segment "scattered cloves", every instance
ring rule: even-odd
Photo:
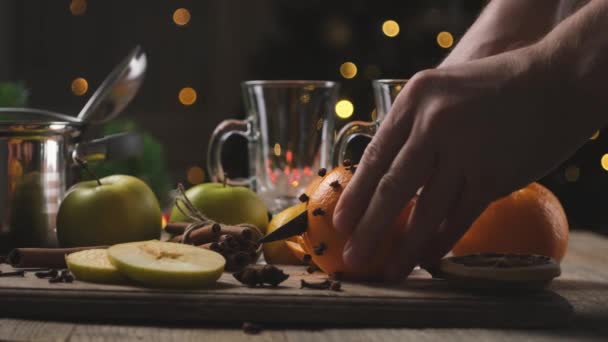
[[[304,254],[302,260],[303,262],[307,264],[311,262],[312,258],[313,257],[309,254]]]
[[[17,270],[19,271],[4,272],[0,272],[0,277],[24,277],[25,275],[25,271],[21,270]]]
[[[335,291],[341,291],[341,282],[339,281],[332,281],[330,286],[330,290]]]
[[[57,269],[52,269],[45,271],[41,271],[35,272],[35,276],[38,278],[50,278],[55,277],[59,274],[58,273]]]
[[[336,189],[340,187],[340,184],[338,180],[336,180],[332,181],[329,185],[333,188]]]
[[[63,270],[61,273],[61,277],[63,281],[63,282],[67,283],[71,283],[74,281],[74,277],[69,270]]]
[[[316,265],[312,264],[313,265],[309,265],[306,269],[306,272],[309,273],[313,273],[319,270],[319,269]]]
[[[244,322],[242,326],[243,332],[247,334],[259,334],[261,331],[262,330],[262,326],[258,324],[250,322]]]
[[[307,194],[303,193],[298,197],[298,198],[300,202],[304,203],[309,201],[309,196]]]
[[[350,159],[345,159],[343,162],[343,166],[346,167],[348,167],[352,165],[352,163]]]
[[[74,281],[74,277],[69,270],[65,269],[60,271],[54,270],[55,271],[51,276],[48,281],[50,282],[48,283],[61,283],[59,282],[71,283]]]
[[[317,245],[316,244],[313,248],[314,253],[319,256],[322,255],[327,248],[326,244],[322,242]]]
[[[320,177],[324,177],[326,174],[327,170],[325,168],[321,168],[318,170],[318,174]]]
[[[325,210],[324,210],[321,208],[315,208],[312,213],[314,217],[315,216],[321,216],[325,214]]]
[[[309,282],[303,279],[301,279],[301,289],[303,288],[316,289],[325,290],[330,288],[331,287],[331,283],[332,282],[327,279],[321,282]]]
[[[57,283],[62,282],[63,278],[62,277],[60,274],[58,274],[56,275],[48,280],[50,284],[51,283]]]
[[[267,284],[273,287],[277,287],[281,283],[287,279],[289,275],[284,273],[282,270],[273,265],[248,265],[240,271],[233,274],[234,277],[240,282],[250,287],[262,286]]]

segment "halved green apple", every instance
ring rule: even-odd
[[[66,264],[71,272],[77,280],[99,283],[111,283],[118,284],[127,282],[127,280],[110,261],[106,249],[90,249],[72,253],[66,256]]]
[[[163,242],[156,240],[136,242],[114,245],[108,249],[109,260],[121,273],[133,280],[146,286],[172,288],[198,288],[210,286],[216,282],[224,271],[226,261],[222,255],[213,251],[194,246],[169,242]]]

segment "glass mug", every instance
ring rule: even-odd
[[[221,161],[222,144],[233,134],[238,134],[248,139],[249,177],[243,180],[227,179],[228,183],[249,186],[261,197],[270,212],[275,213],[287,207],[299,203],[298,198],[315,176],[319,168],[331,168],[332,151],[335,140],[335,125],[333,112],[338,92],[338,84],[330,81],[246,81],[241,84],[247,117],[245,120],[225,120],[217,126],[210,139],[207,158],[209,174],[213,181],[219,181],[225,176]]]
[[[374,136],[379,126],[390,110],[395,99],[408,80],[406,79],[382,79],[372,81],[373,91],[376,108],[376,117],[373,122],[359,121],[353,121],[345,125],[340,131],[336,139],[336,145],[333,158],[333,165],[342,165],[345,158],[349,142],[353,139],[359,136],[364,136],[371,138]]]

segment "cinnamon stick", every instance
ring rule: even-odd
[[[192,223],[189,222],[168,222],[164,228],[167,233],[175,235],[183,234],[185,230],[186,227]]]
[[[236,237],[240,237],[246,240],[251,240],[253,237],[254,232],[250,228],[246,227],[238,226],[234,226],[222,225],[221,228],[221,234],[231,235]]]
[[[218,241],[223,244],[232,249],[239,249],[240,247],[240,243],[232,235],[224,234],[220,236]]]
[[[231,270],[237,270],[251,263],[251,259],[249,255],[247,253],[241,252],[236,252],[236,253],[229,255],[227,259],[226,269]]]
[[[222,252],[223,251],[221,247],[218,242],[210,242],[212,243],[208,243],[197,246],[199,247],[207,249],[218,252]]]
[[[193,229],[190,234],[186,243],[196,245],[204,244],[210,242],[216,241],[219,237],[219,230],[213,225],[208,225]],[[168,241],[173,242],[181,243],[184,235],[182,234],[176,236]]]
[[[66,268],[65,256],[72,253],[84,250],[93,249],[105,249],[109,246],[89,246],[87,247],[59,248],[18,248],[14,249],[8,254],[6,262],[16,268],[30,268],[34,267],[45,268]]]

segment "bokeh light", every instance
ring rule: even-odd
[[[274,152],[275,156],[279,157],[281,154],[281,147],[279,143],[275,143],[274,148]]]
[[[71,14],[75,16],[80,16],[85,14],[87,9],[87,1],[85,0],[72,0],[69,7]]]
[[[78,96],[82,96],[86,94],[88,90],[88,82],[85,78],[79,77],[78,77],[71,82],[71,90],[74,95]]]
[[[183,26],[187,25],[190,21],[191,17],[190,11],[188,9],[182,8],[178,8],[180,9],[175,10],[173,14],[173,20],[175,24],[179,26]]]
[[[185,106],[189,106],[193,104],[197,101],[197,94],[196,90],[191,87],[185,87],[180,90],[180,91],[178,95],[179,102]]]
[[[335,110],[336,114],[339,118],[346,119],[352,116],[354,112],[354,107],[351,101],[344,99],[339,101],[338,101],[335,106]]]
[[[564,174],[565,179],[569,182],[577,182],[580,176],[580,168],[574,165],[573,165],[566,167]]]
[[[595,140],[599,137],[600,133],[599,129],[598,131],[595,132],[590,138],[590,140]]]
[[[395,37],[399,34],[400,30],[399,24],[396,21],[392,20],[386,20],[382,25],[382,31],[386,36],[391,38]]]
[[[289,150],[287,150],[286,153],[286,161],[289,163],[291,163],[293,159],[293,152]]]
[[[436,38],[437,44],[441,47],[446,49],[451,48],[454,42],[454,38],[450,32],[442,31],[443,32],[439,32]]]
[[[306,93],[300,96],[300,102],[304,104],[306,104],[310,102],[310,94]]]
[[[601,165],[604,170],[608,171],[608,153],[606,154],[604,154],[601,159]]]
[[[204,179],[205,174],[203,169],[201,167],[197,166],[191,166],[187,171],[187,179],[190,184],[194,185],[202,183]]]
[[[355,64],[351,62],[344,62],[340,67],[340,73],[342,77],[346,79],[350,79],[354,78],[357,74],[358,69],[357,68],[356,64]]]

